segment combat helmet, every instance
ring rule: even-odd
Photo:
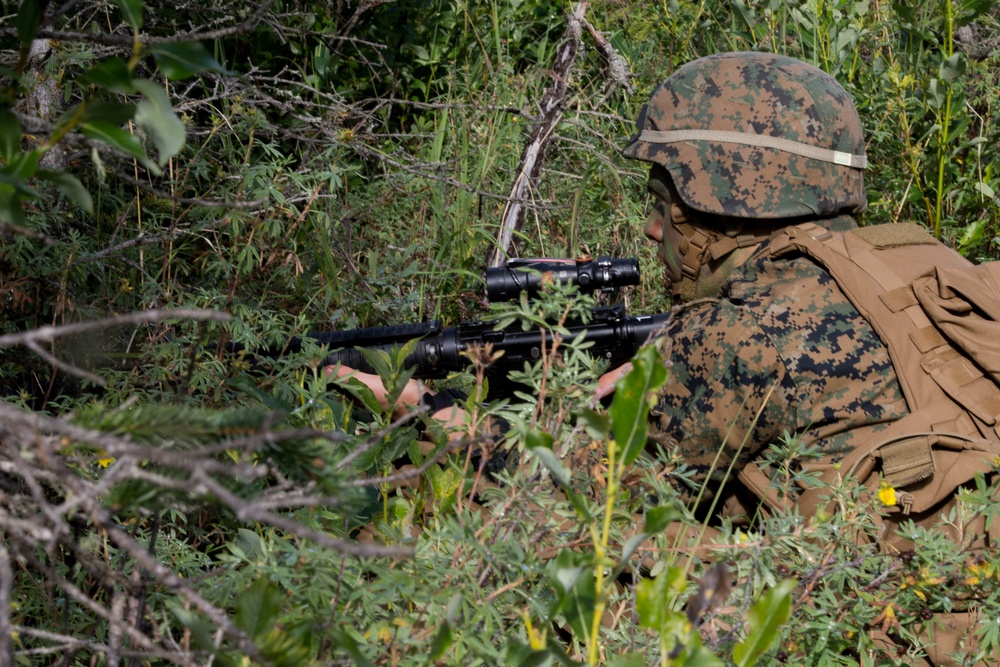
[[[830,216],[863,211],[866,205],[863,178],[866,161],[861,123],[849,94],[834,78],[817,68],[790,57],[766,53],[740,52],[707,56],[684,65],[657,87],[637,119],[637,129],[623,155],[665,167],[682,202],[697,212],[747,220]]]

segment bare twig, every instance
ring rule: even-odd
[[[83,322],[60,326],[45,326],[26,332],[0,336],[0,348],[23,344],[36,354],[55,367],[67,373],[89,381],[99,386],[105,386],[106,382],[100,376],[61,360],[44,350],[39,343],[48,342],[64,336],[101,330],[113,326],[157,322],[170,319],[182,319],[228,321],[231,317],[225,313],[196,309],[169,309],[165,310],[152,310],[93,321]]]
[[[197,31],[162,37],[147,35],[139,35],[139,43],[148,46],[184,42],[210,41],[248,32],[256,26],[275,0],[265,0],[258,6],[256,11],[240,23],[220,29],[208,31]],[[131,49],[135,41],[132,35],[101,33],[90,33],[44,29],[39,29],[35,38],[72,42],[90,43],[126,49]],[[1,28],[0,35],[9,37],[17,36],[16,28]]]
[[[46,351],[33,339],[29,339],[24,341],[25,346],[53,366],[69,374],[74,375],[91,382],[98,386],[106,386],[105,380],[99,376],[86,370],[62,361]]]
[[[311,529],[291,519],[270,512],[259,507],[255,504],[235,495],[218,482],[200,471],[195,471],[192,480],[196,486],[202,485],[208,493],[216,497],[233,511],[239,519],[247,521],[258,521],[275,527],[301,538],[306,539],[326,548],[351,555],[367,557],[408,557],[413,555],[412,547],[384,546],[345,541],[332,537],[327,533]]]
[[[587,29],[605,60],[607,80],[606,86],[607,94],[618,88],[622,88],[629,94],[635,93],[631,81],[632,76],[627,61],[619,54],[615,50],[608,40],[585,18],[581,18],[583,24]]]
[[[588,4],[587,0],[579,3],[568,21],[561,45],[557,50],[552,75],[553,81],[539,103],[540,115],[522,152],[518,167],[504,213],[495,248],[490,260],[490,266],[499,266],[507,259],[513,238],[523,221],[528,194],[534,187],[548,144],[557,125],[562,117],[564,100],[568,90],[568,81],[580,47],[583,20]]]
[[[222,312],[197,309],[176,308],[178,309],[156,309],[132,313],[114,317],[59,326],[45,326],[26,332],[0,336],[0,348],[9,347],[20,344],[48,342],[60,337],[101,330],[109,327],[152,323],[166,320],[187,319],[202,321],[229,321],[231,316]]]
[[[13,576],[10,555],[4,544],[4,540],[0,540],[0,667],[11,667],[12,663],[11,643],[12,631],[10,619],[10,612],[12,600]]]
[[[0,233],[10,236],[17,235],[21,235],[40,240],[46,245],[50,245],[54,242],[50,237],[43,233],[20,226],[10,222],[0,221]]]

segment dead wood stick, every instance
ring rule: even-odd
[[[570,17],[560,46],[557,50],[552,72],[552,83],[545,92],[539,105],[540,113],[521,156],[508,201],[503,212],[501,227],[497,236],[497,243],[490,261],[490,266],[500,266],[507,258],[514,235],[523,222],[528,192],[533,188],[542,164],[545,150],[562,115],[563,103],[567,93],[570,71],[579,52],[584,19],[588,4],[588,0],[582,0]]]

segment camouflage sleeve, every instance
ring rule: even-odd
[[[825,465],[838,461],[871,431],[908,413],[888,352],[873,329],[838,288],[834,279],[809,259],[797,256],[773,260],[763,255],[737,270],[723,289],[727,297],[684,310],[671,328],[670,376],[651,419],[651,440],[667,448],[675,447],[682,458],[693,467],[696,484],[708,479],[720,484],[732,465],[733,475],[770,444],[780,440],[786,432],[795,435],[803,446],[818,445]]]
[[[685,462],[694,468],[696,482],[708,478],[720,482],[732,464],[734,473],[785,430],[795,431],[794,382],[772,342],[748,311],[723,300],[684,311],[678,318],[671,332],[669,379],[651,414],[651,439],[666,449],[676,446]]]

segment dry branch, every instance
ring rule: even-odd
[[[40,344],[64,336],[102,330],[119,325],[151,323],[171,319],[181,319],[227,321],[231,318],[226,313],[196,309],[165,309],[140,312],[95,321],[83,322],[60,326],[44,326],[31,331],[0,336],[0,349],[15,345],[22,344],[56,368],[94,383],[99,386],[104,386],[104,379],[90,372],[62,361],[43,349]]]
[[[544,154],[555,128],[562,117],[563,105],[568,89],[570,73],[580,48],[584,17],[589,2],[585,0],[578,4],[570,18],[560,46],[557,50],[552,73],[553,83],[546,91],[539,104],[539,116],[521,156],[509,198],[504,211],[495,249],[490,261],[490,266],[500,266],[507,258],[513,237],[522,225],[529,194],[533,189],[544,158]]]
[[[495,249],[490,261],[490,266],[500,266],[509,255],[514,235],[521,228],[531,193],[541,172],[546,151],[556,135],[555,130],[562,119],[564,105],[572,69],[581,47],[582,32],[585,27],[606,62],[605,74],[606,78],[604,97],[611,95],[615,90],[623,89],[630,94],[634,91],[630,80],[632,76],[626,60],[616,52],[608,40],[584,17],[589,3],[585,0],[579,3],[570,17],[553,65],[553,83],[546,91],[539,105],[540,114],[532,120],[534,126],[520,158],[519,165],[504,211]],[[531,208],[538,209],[534,203]]]
[[[281,483],[281,474],[258,453],[280,442],[322,439],[340,443],[347,437],[341,433],[299,429],[271,431],[266,419],[261,432],[186,449],[137,441],[127,434],[93,429],[0,401],[0,667],[14,656],[86,651],[112,664],[128,657],[158,658],[176,665],[202,665],[209,654],[183,649],[145,623],[140,602],[150,590],[175,597],[217,627],[220,637],[252,659],[259,653],[247,635],[236,627],[227,611],[203,596],[201,589],[158,558],[152,543],[145,545],[107,505],[108,494],[121,485],[141,482],[175,498],[172,508],[198,506],[215,508],[252,524],[271,526],[285,534],[345,554],[366,557],[404,557],[413,554],[410,548],[359,543],[338,538],[297,521],[291,510],[320,505],[336,507],[338,498],[323,498],[316,485]],[[18,627],[8,608],[16,580],[26,574],[40,579],[73,605],[107,626],[106,641],[36,629],[29,633],[43,643],[24,650],[3,641]],[[50,339],[69,332],[101,326],[101,322],[56,327],[4,337],[5,345]],[[135,578],[123,573],[105,551],[111,545],[137,566]],[[187,311],[151,312],[124,317],[135,323],[158,320]],[[60,558],[72,557],[86,575],[83,581],[59,569]],[[80,540],[79,531],[105,536],[105,549],[95,549]],[[94,450],[115,460],[104,470],[95,465]],[[277,484],[259,484],[256,480],[277,480]]]

